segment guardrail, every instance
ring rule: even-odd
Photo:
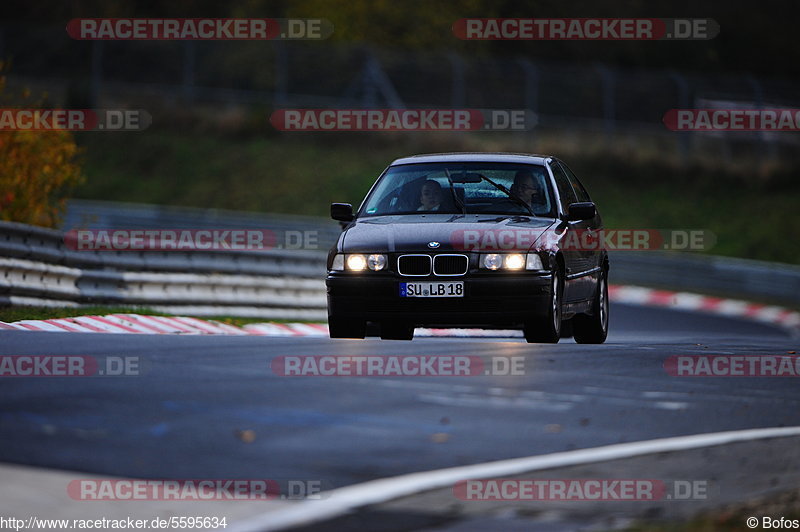
[[[63,229],[93,229],[98,230],[123,229],[268,229],[276,235],[276,245],[287,244],[281,237],[288,234],[313,233],[318,250],[325,252],[336,242],[341,231],[340,225],[332,220],[309,216],[282,214],[270,214],[214,209],[88,200],[69,200],[64,218]]]
[[[800,307],[800,267],[792,265],[681,252],[645,251],[640,252],[619,251],[610,253],[611,273],[612,282],[663,288],[779,304],[796,308]]]
[[[229,315],[293,319],[325,319],[324,253],[304,250],[227,251],[76,251],[66,247],[63,232],[10,222],[0,222],[0,304],[20,304],[53,306],[108,305],[143,306],[165,312],[190,312],[197,315]]]

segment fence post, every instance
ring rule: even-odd
[[[668,75],[676,85],[678,92],[678,107],[681,109],[688,109],[690,105],[689,100],[689,85],[685,77],[676,71],[671,70]],[[678,132],[679,137],[678,144],[680,156],[685,165],[687,161],[692,132],[688,131]]]
[[[275,79],[275,87],[273,95],[273,107],[277,109],[287,105],[288,97],[288,64],[286,47],[282,41],[277,40],[272,41],[275,58],[275,69],[274,73]]]
[[[388,107],[396,109],[404,109],[405,105],[393,85],[390,79],[383,69],[379,61],[368,49],[365,53],[365,61],[361,71],[358,76],[345,91],[344,102],[351,102],[347,105],[355,105],[360,89],[361,93],[360,104],[362,108],[377,108],[379,104],[378,95],[382,96]]]
[[[517,60],[521,66],[525,75],[525,107],[533,112],[538,113],[539,85],[540,75],[538,66],[537,66],[529,60],[525,58],[521,58]]]
[[[465,83],[464,63],[460,56],[455,53],[449,53],[448,58],[451,64],[452,76],[451,107],[455,109],[459,109],[464,107],[466,98]]]
[[[90,105],[95,108],[99,106],[99,101],[102,82],[102,64],[103,40],[93,40],[91,46],[91,74],[90,97]]]
[[[390,79],[384,70],[380,62],[374,54],[370,53],[368,59],[368,64],[367,66],[372,83],[381,94],[390,107],[396,109],[405,109],[405,105]]]
[[[752,74],[748,73],[745,78],[747,82],[752,88],[754,101],[757,109],[761,110],[764,106],[763,95],[764,93],[762,84]],[[758,132],[758,136],[761,146],[762,155],[773,156],[775,155],[775,144],[768,141],[768,133],[765,131]]]
[[[377,80],[375,75],[377,70],[375,63],[376,61],[370,52],[366,58],[366,60],[362,74],[362,97],[361,108],[373,109],[378,107],[377,90]]]
[[[183,93],[185,100],[190,102],[194,100],[195,92],[194,84],[195,82],[195,59],[196,53],[194,40],[185,40],[184,43],[183,81]]]
[[[540,122],[539,117],[539,92],[540,72],[538,66],[526,58],[519,58],[518,61],[523,70],[525,78],[525,95],[524,93],[525,108],[534,113],[537,126]],[[530,134],[532,138],[535,138],[535,134],[532,130]]]
[[[603,88],[603,117],[605,130],[607,134],[613,133],[615,128],[615,103],[614,99],[615,81],[615,75],[610,68],[602,64],[595,64],[596,71],[599,72]]]

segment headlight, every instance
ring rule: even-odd
[[[506,270],[515,271],[524,270],[543,270],[543,263],[541,258],[538,254],[534,253],[525,254],[521,253],[512,253],[506,254],[490,253],[481,255],[480,265],[482,269],[497,270]]]
[[[338,254],[334,256],[331,267],[331,271],[344,271],[344,254]]]
[[[370,254],[367,260],[367,265],[370,270],[376,271],[380,271],[385,268],[387,263],[387,259],[385,255],[377,254]]]
[[[498,254],[486,254],[483,258],[483,267],[492,270],[497,270],[502,267],[503,260],[502,255]]]
[[[363,271],[367,265],[367,261],[364,255],[358,254],[351,254],[347,256],[346,262],[347,266],[347,269],[353,271]]]
[[[543,263],[541,258],[538,254],[534,253],[528,253],[527,256],[526,266],[526,270],[544,270]]]
[[[525,265],[525,256],[521,254],[510,254],[505,256],[504,268],[512,270],[521,270]]]

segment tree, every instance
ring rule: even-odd
[[[82,182],[83,178],[79,161],[80,151],[70,131],[22,131],[0,130],[0,220],[14,221],[54,228],[59,224],[67,196],[73,187]],[[6,92],[5,64],[0,61],[0,104],[5,110],[11,101],[19,103],[14,107],[40,107],[31,100],[28,90],[24,90],[20,97],[16,98]]]

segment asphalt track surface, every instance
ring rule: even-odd
[[[210,478],[316,479],[327,489],[404,473],[639,440],[728,430],[800,425],[800,389],[795,378],[756,378],[672,377],[662,368],[666,356],[686,354],[745,354],[780,355],[797,348],[799,341],[773,326],[670,310],[612,305],[610,340],[599,346],[576,345],[570,338],[556,345],[530,345],[519,339],[416,338],[413,342],[300,338],[89,334],[0,331],[0,355],[79,355],[140,357],[141,375],[127,377],[3,378],[0,383],[0,461],[122,477],[191,479]],[[524,376],[417,377],[282,377],[271,371],[270,360],[281,355],[464,355],[525,357]],[[245,429],[256,438],[241,437]]]

